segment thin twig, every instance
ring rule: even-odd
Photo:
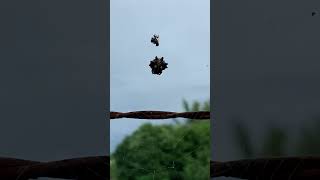
[[[190,112],[175,112],[157,111],[137,111],[133,112],[110,112],[110,119],[126,118],[143,119],[161,119],[180,118],[185,118],[192,119],[205,120],[210,119],[210,112],[206,111]]]

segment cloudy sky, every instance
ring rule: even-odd
[[[198,1],[190,0],[112,0],[110,6],[111,13],[110,16],[110,55],[111,59],[110,66],[110,110],[124,112],[128,111],[149,110],[178,111],[183,111],[182,106],[182,99],[184,98],[189,101],[199,100],[204,101],[210,98],[210,22],[210,0],[204,0]],[[111,152],[115,147],[126,135],[131,133],[145,121],[141,120],[122,119],[120,120],[113,120],[110,125],[110,142]],[[150,61],[156,56],[163,57],[168,64],[168,69],[165,69],[161,75],[153,75],[149,66]],[[149,41],[153,34],[160,34],[160,46],[157,47]],[[171,122],[170,121],[161,121],[161,123]]]

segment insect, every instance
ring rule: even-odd
[[[152,70],[151,70],[153,74],[155,74],[160,75],[164,69],[169,68],[167,67],[168,63],[165,62],[163,57],[160,58],[160,59],[156,56],[154,60],[150,61],[149,67],[150,66]]]
[[[156,44],[156,46],[159,46],[159,35],[154,34],[152,38],[151,39],[151,43]]]

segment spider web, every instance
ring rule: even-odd
[[[170,156],[166,157],[167,154],[175,153],[179,149],[183,143],[191,143],[187,137],[191,131],[191,126],[185,126],[186,128],[184,132],[171,143],[167,145],[164,150],[167,152],[162,151],[164,149],[159,149],[159,145],[153,137],[150,141],[139,142],[139,146],[133,148],[128,151],[121,151],[121,158],[116,160],[116,163],[124,163],[131,168],[126,168],[126,174],[130,179],[157,180],[163,179],[165,176],[169,176],[173,180],[183,179],[183,167],[188,163],[198,160],[196,156],[196,151],[200,150],[206,146],[210,146],[210,144],[195,144],[186,152],[182,154],[175,154],[173,160]],[[133,159],[129,157],[134,154],[141,154],[145,155],[140,160],[145,163],[142,163],[137,162]],[[160,163],[156,164],[152,159],[158,156],[163,156]],[[152,132],[151,136],[156,136],[158,132]],[[147,164],[152,164],[151,167],[153,168],[147,168]],[[207,156],[209,159],[210,155],[208,152]],[[208,176],[210,174],[208,168]],[[157,125],[151,125],[154,126],[159,126]],[[210,128],[207,129],[210,131]],[[140,177],[143,176],[143,178]]]

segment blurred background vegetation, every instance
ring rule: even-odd
[[[298,129],[298,136],[294,138],[292,131],[290,132],[284,127],[278,127],[274,125],[266,126],[266,130],[262,138],[258,140],[259,144],[253,142],[253,141],[248,128],[240,119],[234,121],[231,133],[233,136],[235,141],[234,142],[238,150],[243,157],[248,158],[258,157],[275,156],[292,156],[315,155],[320,155],[320,117],[316,117],[312,120],[310,125],[306,123]]]
[[[113,180],[151,180],[160,179],[164,180],[193,179],[205,180],[209,179],[210,143],[210,121],[199,121],[188,119],[182,123],[174,118],[175,123],[167,125],[156,125],[146,124],[142,126],[130,136],[125,139],[111,156],[111,176]],[[273,156],[285,156],[320,155],[320,116],[316,116],[309,124],[305,123],[298,128],[298,137],[293,137],[293,133],[284,127],[273,125],[265,126],[265,131],[261,131],[262,136],[258,136],[258,140],[254,141],[252,134],[246,123],[239,118],[234,118],[230,126],[230,134],[234,139],[233,143],[242,158],[249,158]],[[201,103],[197,101],[190,103],[183,99],[182,105],[185,111],[210,111],[210,105],[209,101]]]
[[[165,125],[153,125],[149,123],[141,126],[140,128],[131,135],[126,137],[121,144],[118,145],[114,153],[111,154],[110,163],[111,179],[116,180],[154,180],[158,179],[165,180],[176,180],[180,179],[191,180],[208,180],[210,175],[209,169],[210,155],[210,121],[196,121],[191,119],[181,122],[174,118],[174,123]],[[185,111],[210,111],[210,105],[209,100],[203,103],[196,101],[190,104],[185,100],[183,100],[183,107]]]

